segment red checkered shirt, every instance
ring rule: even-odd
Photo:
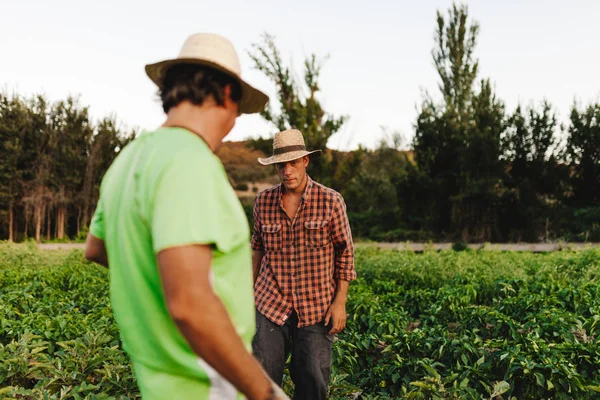
[[[351,281],[356,278],[353,243],[344,201],[341,195],[335,191],[308,178],[308,182],[294,221],[289,218],[284,209],[282,199],[282,185],[277,185],[258,194],[254,207],[254,224],[251,249],[264,252],[255,287],[255,298],[257,310],[274,323],[283,325],[294,309],[298,316],[298,327],[313,325],[322,321],[334,297],[338,279]]]

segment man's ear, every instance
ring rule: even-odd
[[[232,86],[233,85],[229,84],[224,87],[224,107],[229,110],[233,108],[237,109],[237,113],[239,116],[239,104],[232,100],[231,96],[232,94]]]
[[[308,166],[310,162],[310,157],[308,155],[303,157],[303,161],[304,167],[308,167]]]

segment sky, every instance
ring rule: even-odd
[[[24,95],[44,93],[52,100],[64,99],[69,94],[80,95],[81,103],[89,106],[92,117],[98,119],[113,113],[127,126],[153,130],[162,124],[164,117],[153,83],[145,76],[145,64],[176,57],[187,35],[198,32],[219,33],[232,41],[241,59],[243,78],[275,98],[275,88],[267,78],[253,68],[247,52],[267,32],[274,36],[283,58],[301,78],[303,58],[311,54],[328,58],[322,72],[320,98],[327,111],[335,115],[349,115],[348,123],[327,143],[329,147],[342,150],[354,149],[359,145],[374,147],[384,134],[382,128],[400,132],[408,145],[414,133],[414,124],[424,91],[439,99],[438,78],[431,59],[437,10],[446,11],[453,2],[437,0],[370,0],[306,0],[302,1],[270,0],[191,1],[119,0],[90,1],[52,0],[0,0],[0,87]],[[480,33],[475,55],[480,61],[480,78],[490,78],[499,97],[510,112],[518,105],[539,104],[544,98],[554,104],[560,122],[565,122],[574,100],[585,105],[600,98],[600,30],[597,19],[600,14],[600,0],[514,0],[496,1],[473,0],[468,2],[470,17],[480,23]],[[242,140],[249,137],[270,137],[277,129],[257,115],[240,117],[226,140]]]

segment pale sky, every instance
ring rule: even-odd
[[[90,1],[74,0],[0,0],[0,86],[24,95],[42,92],[54,101],[71,94],[81,94],[82,103],[90,106],[92,117],[98,118],[114,112],[125,124],[151,130],[162,123],[164,116],[155,94],[155,88],[144,72],[145,64],[176,56],[185,38],[195,32],[217,32],[233,42],[240,56],[245,78],[274,97],[274,87],[260,72],[253,70],[246,52],[266,32],[274,35],[285,61],[292,62],[300,76],[304,55],[331,55],[323,70],[321,98],[327,110],[336,114],[348,114],[351,118],[344,128],[329,141],[329,148],[352,149],[361,144],[372,147],[382,135],[380,125],[401,132],[410,140],[424,89],[436,96],[438,79],[431,58],[437,9],[446,10],[452,3],[446,0],[299,1],[269,0],[192,1],[118,0]],[[600,92],[600,1],[596,0],[473,0],[468,2],[470,14],[481,26],[476,54],[480,62],[480,77],[490,77],[500,97],[511,112],[519,103],[525,105],[547,99],[556,107],[561,122],[566,120],[574,98],[584,104],[598,100]],[[242,116],[226,140],[241,140],[247,137],[272,134],[276,130],[257,116]]]

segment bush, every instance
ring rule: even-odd
[[[247,183],[239,183],[235,185],[234,189],[238,191],[248,191],[249,187]]]

